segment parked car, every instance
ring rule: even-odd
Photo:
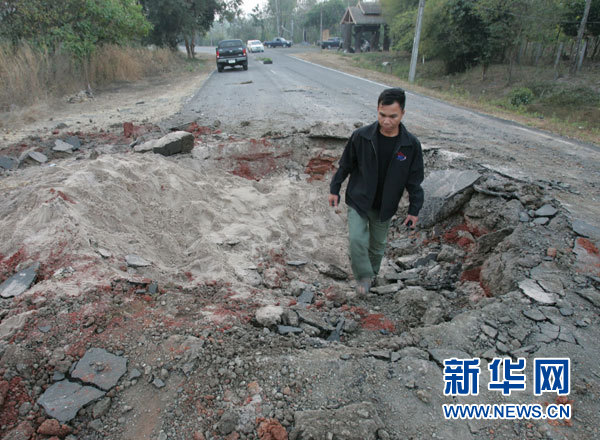
[[[223,40],[218,43],[216,50],[216,62],[218,71],[221,72],[228,66],[233,68],[237,65],[241,65],[245,71],[248,69],[248,60],[246,48],[241,39],[233,39],[229,40]]]
[[[292,42],[287,40],[284,38],[280,37],[276,37],[276,38],[270,41],[266,41],[263,43],[265,47],[273,48],[274,47],[290,47],[292,46]]]
[[[264,52],[264,46],[260,40],[248,40],[247,43],[247,50],[253,53],[258,52]]]
[[[339,48],[343,46],[343,40],[339,37],[333,37],[321,42],[321,47],[322,49],[331,48]]]

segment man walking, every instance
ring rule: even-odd
[[[400,88],[391,88],[383,91],[378,98],[377,121],[354,131],[345,147],[337,170],[330,183],[329,206],[338,207],[341,186],[346,177],[350,175],[345,198],[348,210],[349,245],[352,270],[357,283],[356,292],[363,295],[370,289],[373,278],[378,274],[384,253],[389,225],[405,189],[409,195],[409,205],[408,214],[403,224],[414,228],[424,200],[424,195],[421,186],[424,176],[424,171],[421,145],[417,138],[406,130],[401,121],[405,113],[405,91]]]

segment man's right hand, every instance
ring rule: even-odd
[[[339,195],[331,194],[330,193],[328,198],[329,206],[333,207],[337,207],[339,202]]]

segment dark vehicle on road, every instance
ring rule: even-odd
[[[262,44],[266,47],[271,47],[269,48],[278,47],[290,47],[292,46],[292,42],[285,39],[281,37],[276,37],[276,38],[270,41],[266,41]]]
[[[221,72],[228,66],[233,68],[237,65],[241,65],[245,71],[248,69],[248,57],[246,48],[241,40],[237,39],[233,39],[231,40],[223,40],[218,43],[216,50],[216,62],[218,71]]]
[[[339,37],[333,37],[321,42],[321,47],[322,49],[331,48],[341,48],[343,44],[343,40]]]

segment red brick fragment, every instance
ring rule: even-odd
[[[29,440],[35,433],[35,429],[29,422],[25,421],[20,423],[17,427],[8,432],[2,439],[22,439]]]
[[[46,419],[39,427],[37,431],[38,434],[49,436],[56,436],[62,438],[69,434],[72,430],[69,426],[65,425],[61,425],[58,420],[54,419]]]
[[[2,380],[1,382],[0,380],[0,408],[2,407],[6,398],[9,388],[9,384],[6,380]]]
[[[280,422],[275,419],[271,418],[271,419],[260,418],[256,420],[259,425],[257,432],[260,440],[288,440],[288,436],[287,432]]]
[[[553,247],[549,247],[551,248],[548,248],[546,253],[548,257],[555,258],[556,258],[557,254],[557,249]]]

